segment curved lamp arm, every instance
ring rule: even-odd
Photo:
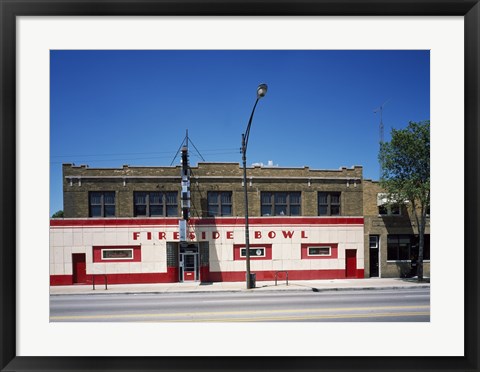
[[[249,136],[251,125],[255,110],[259,100],[265,96],[267,92],[268,88],[268,87],[265,83],[261,84],[257,87],[257,97],[251,113],[247,127],[245,133],[242,138],[242,150],[245,155],[247,149]]]

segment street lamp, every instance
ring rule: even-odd
[[[243,183],[244,187],[245,207],[245,238],[246,260],[246,285],[247,289],[253,288],[252,287],[250,269],[250,259],[249,236],[248,211],[247,179],[246,172],[246,154],[249,136],[252,120],[258,101],[266,95],[267,89],[267,84],[260,84],[257,88],[257,97],[245,132],[242,136],[242,145],[241,152],[242,150],[243,172]]]

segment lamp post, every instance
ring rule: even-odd
[[[244,198],[245,198],[245,238],[246,260],[246,285],[247,289],[251,289],[252,287],[250,269],[250,259],[249,236],[248,209],[247,181],[246,170],[246,154],[250,130],[253,116],[257,105],[259,100],[265,96],[267,91],[267,84],[260,84],[257,88],[257,97],[245,132],[242,136],[242,145],[241,152],[242,150],[243,172]]]

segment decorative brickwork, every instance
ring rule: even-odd
[[[362,167],[351,168],[342,168],[338,170],[312,170],[307,167],[299,168],[255,167],[247,169],[247,181],[250,216],[261,216],[261,192],[287,192],[292,191],[301,192],[301,215],[306,216],[318,216],[318,192],[322,191],[341,192],[341,216],[361,216],[363,212],[363,200]],[[134,191],[175,191],[180,193],[180,166],[170,167],[128,167],[103,169],[63,164],[64,212],[66,218],[80,218],[89,217],[88,194],[92,191],[116,191],[116,217],[134,217]],[[191,216],[196,217],[207,217],[207,191],[232,191],[232,216],[244,216],[244,192],[241,166],[236,163],[201,163],[191,169]],[[178,213],[180,217],[180,204]]]

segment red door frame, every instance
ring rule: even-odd
[[[356,278],[357,276],[357,250],[355,249],[347,249],[345,252],[346,260],[345,277],[348,278]]]
[[[84,284],[87,282],[86,267],[86,254],[82,253],[78,253],[76,254],[72,254],[72,259],[73,273],[72,278],[73,284]]]

